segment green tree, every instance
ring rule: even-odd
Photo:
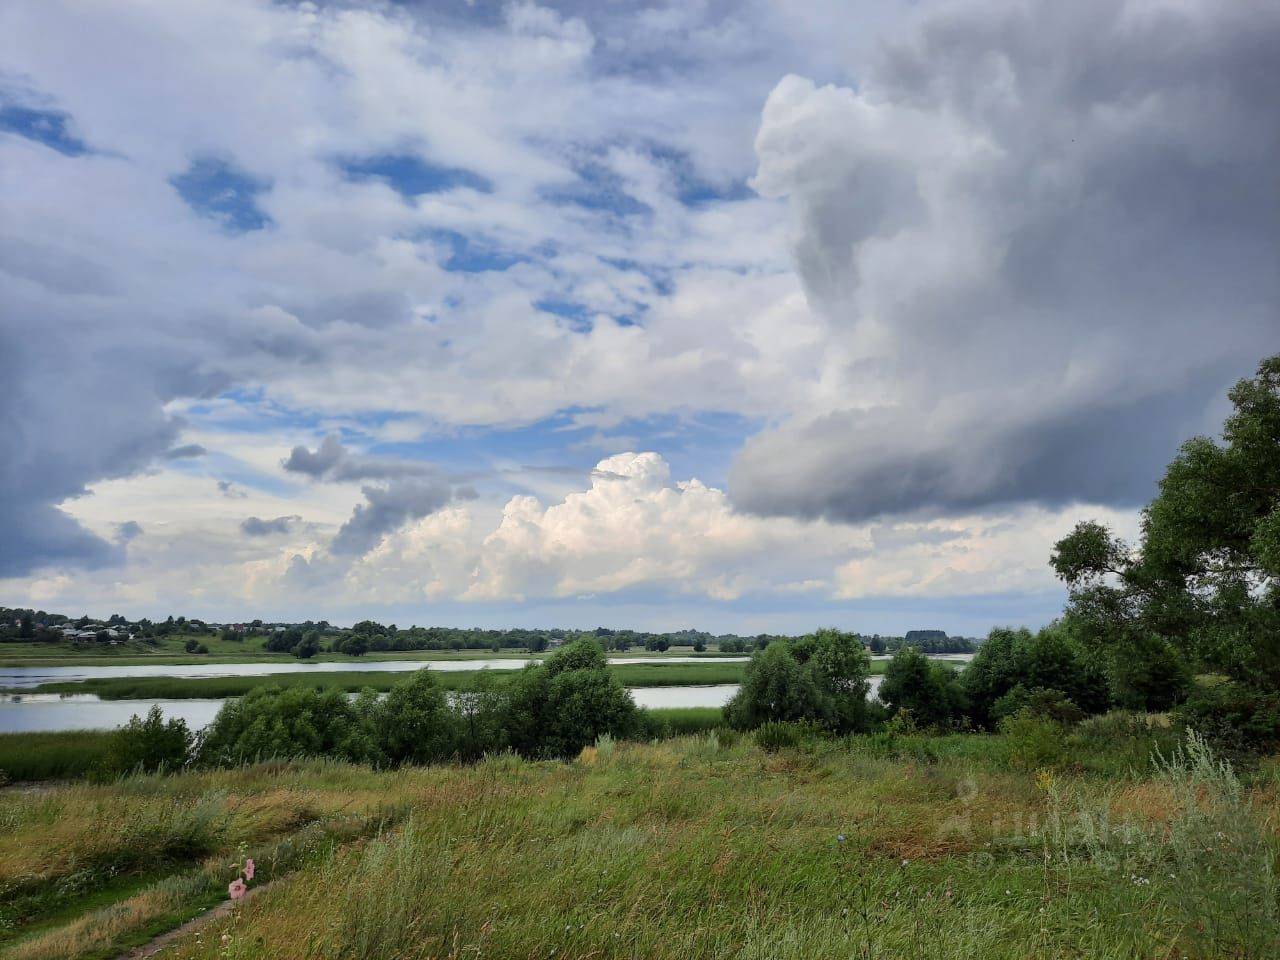
[[[943,728],[956,724],[965,712],[966,698],[955,671],[946,665],[929,659],[914,646],[900,648],[889,663],[879,689],[879,698],[887,704],[894,715],[904,710],[920,725]]]
[[[378,746],[392,764],[426,764],[448,760],[457,753],[458,719],[451,709],[446,694],[430,670],[422,669],[410,675],[408,679],[393,686],[383,702],[375,723]]]
[[[300,688],[261,687],[225,704],[205,732],[197,754],[201,762],[214,765],[234,765],[268,758],[335,757],[356,762],[368,762],[380,759],[376,746],[369,738],[367,726],[343,691]]]
[[[504,725],[511,747],[524,755],[546,757],[571,757],[604,733],[620,738],[629,735],[637,722],[637,711],[631,695],[607,669],[603,651],[594,638],[584,637],[563,647],[543,664],[528,666],[511,682],[505,712]]]
[[[797,640],[772,642],[753,653],[740,690],[725,707],[726,722],[739,729],[750,729],[767,722],[809,721],[841,733],[862,729],[866,725],[869,658],[857,636],[832,629],[823,629]]]
[[[1085,521],[1055,546],[1051,563],[1070,589],[1070,617],[1090,644],[1101,652],[1114,683],[1153,705],[1166,705],[1186,692],[1187,666],[1224,674],[1236,684],[1265,693],[1280,690],[1280,355],[1262,361],[1255,377],[1241,380],[1229,393],[1234,412],[1226,419],[1220,440],[1200,436],[1187,441],[1167,469],[1154,500],[1143,511],[1140,545],[1131,548],[1100,524]]]
[[[320,652],[320,634],[318,630],[312,630],[305,634],[303,638],[292,650],[293,655],[300,659],[310,659]]]
[[[185,722],[179,718],[165,720],[159,706],[152,706],[145,718],[134,716],[113,735],[103,762],[103,771],[111,775],[179,769],[189,760],[193,737]]]
[[[1085,714],[1102,713],[1110,704],[1105,678],[1089,662],[1084,652],[1062,624],[1054,624],[1033,635],[1028,629],[994,628],[961,675],[960,682],[967,699],[971,717],[977,726],[992,728],[997,718],[993,710],[997,702],[1017,688],[1058,690]]]

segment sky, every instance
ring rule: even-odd
[[[0,603],[76,613],[476,625],[801,632],[826,624],[889,635],[916,628],[979,636],[995,624],[1046,624],[1064,602],[1047,562],[1053,543],[1085,518],[1136,536],[1141,508],[1182,439],[1219,430],[1230,385],[1280,348],[1280,5],[1249,0],[885,0],[305,3],[258,0],[6,0],[0,17]]]

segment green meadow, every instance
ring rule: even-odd
[[[1272,957],[1280,935],[1275,864],[1280,848],[1280,767],[1274,759],[1240,772],[1216,760],[1198,741],[1184,742],[1156,721],[1088,724],[1038,767],[1015,736],[876,734],[806,741],[770,752],[752,737],[721,730],[650,744],[599,741],[571,762],[527,761],[503,754],[472,765],[378,771],[333,761],[289,762],[1,793],[0,956],[10,960],[114,957],[220,901],[247,856],[256,860],[255,895],[167,946],[167,957],[378,958],[492,957],[613,958],[996,958]]]

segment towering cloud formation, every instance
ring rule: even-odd
[[[1029,4],[992,0],[949,6],[886,51],[857,91],[788,76],[768,98],[757,140],[759,192],[787,199],[793,216],[794,257],[810,301],[832,324],[831,370],[843,393],[748,441],[731,476],[737,502],[758,512],[851,520],[923,509],[948,510],[1015,501],[1137,503],[1150,497],[1158,470],[1187,435],[1213,428],[1225,386],[1280,346],[1280,110],[1280,7],[1273,4],[1159,0]]]

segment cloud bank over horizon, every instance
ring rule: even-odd
[[[235,616],[250,608],[297,616],[684,625],[802,629],[828,620],[886,632],[926,623],[974,633],[995,621],[1043,622],[1061,605],[1046,563],[1050,544],[1086,516],[1129,528],[1180,441],[1221,423],[1227,387],[1280,346],[1280,119],[1270,102],[1280,82],[1280,9],[1208,0],[886,2],[773,4],[283,3],[251,0],[101,7],[17,0],[0,10],[0,344],[8,360],[0,489],[0,593],[7,604]]]

